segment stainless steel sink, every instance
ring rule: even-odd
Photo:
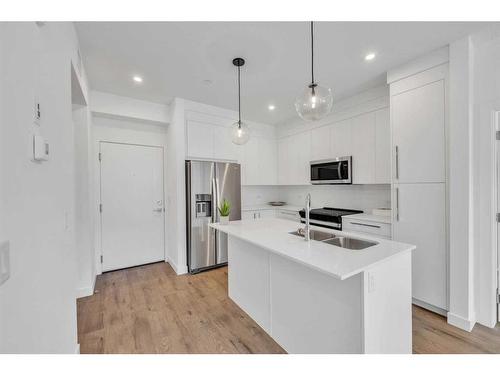
[[[337,236],[334,238],[323,240],[322,242],[333,245],[352,250],[361,250],[378,244],[376,242],[368,241],[355,238]]]
[[[328,244],[344,248],[351,250],[362,250],[367,248],[379,244],[375,242],[360,239],[342,236],[338,236],[332,233],[325,232],[314,230],[310,230],[310,236],[311,240],[316,240]],[[301,228],[295,231],[289,233],[297,236],[304,237],[304,230]]]
[[[310,229],[310,238],[311,240],[322,241],[335,238],[335,235],[331,233],[314,230]],[[300,229],[289,233],[298,236],[304,237],[303,229],[302,228]]]

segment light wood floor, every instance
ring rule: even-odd
[[[199,274],[177,276],[168,263],[158,263],[109,273],[98,276],[94,296],[78,299],[78,334],[81,353],[286,353],[256,323],[227,297],[227,268],[222,268]],[[500,353],[500,328],[491,329],[477,325],[470,334],[447,324],[443,317],[414,306],[413,311],[413,349],[415,353]]]

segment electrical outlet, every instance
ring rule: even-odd
[[[8,241],[5,241],[0,243],[0,286],[4,283],[9,279],[10,275],[10,245]]]

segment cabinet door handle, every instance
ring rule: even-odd
[[[399,148],[396,144],[395,149],[395,171],[396,179],[399,179]]]
[[[350,224],[355,225],[368,227],[379,228],[380,230],[381,226],[377,225],[368,224],[353,222],[349,222]]]
[[[397,188],[395,189],[396,199],[396,221],[399,221],[399,188]]]

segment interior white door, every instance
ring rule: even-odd
[[[102,142],[100,146],[101,158],[101,199],[102,209],[101,216],[102,270],[106,271],[124,268],[164,260],[164,218],[163,185],[163,149],[158,147]]]

